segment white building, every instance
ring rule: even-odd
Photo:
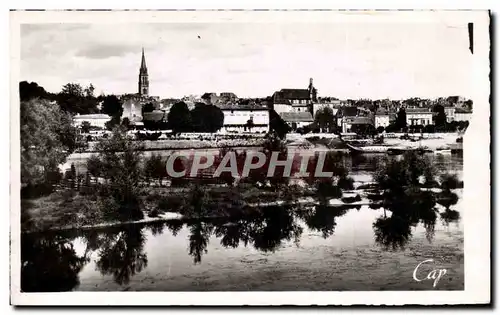
[[[388,112],[383,110],[379,110],[375,113],[374,118],[374,124],[375,128],[382,127],[386,128],[385,127],[389,126],[390,122],[390,117]]]
[[[269,109],[264,107],[256,106],[234,105],[221,105],[220,107],[224,115],[224,124],[220,132],[226,133],[249,132],[261,133],[269,131]]]
[[[457,109],[454,114],[454,120],[457,121],[471,121],[472,119],[472,113],[471,111],[461,110]]]
[[[408,126],[413,125],[421,125],[425,126],[428,125],[433,124],[433,114],[430,110],[423,108],[408,108],[404,111],[406,111],[406,121]]]
[[[73,125],[76,127],[80,127],[84,121],[89,122],[91,126],[100,128],[105,129],[105,123],[112,119],[109,115],[103,114],[91,114],[81,115],[77,114],[77,115],[73,117]]]
[[[452,122],[455,118],[455,107],[451,106],[445,106],[444,109],[446,117],[446,119],[448,123]]]

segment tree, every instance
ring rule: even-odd
[[[81,125],[81,129],[82,133],[89,133],[91,128],[91,124],[87,121],[83,121]]]
[[[180,102],[173,105],[168,114],[168,122],[173,131],[177,133],[182,132],[190,131],[192,128],[192,123],[191,114],[187,106],[184,102]]]
[[[395,125],[397,129],[402,130],[406,129],[407,125],[406,116],[406,112],[404,108],[402,107],[401,107],[398,112],[397,115]]]
[[[269,112],[269,120],[270,130],[271,132],[275,132],[278,136],[279,138],[283,139],[286,135],[287,133],[291,131],[291,127],[282,119],[280,115],[275,112],[272,108]]]
[[[247,119],[246,128],[247,128],[250,133],[252,131],[250,130],[254,127],[254,123],[252,118],[248,120]]]
[[[113,95],[108,95],[103,97],[102,102],[102,107],[101,112],[108,115],[112,117],[121,117],[123,113],[123,106],[122,102],[117,96]]]
[[[23,81],[19,83],[20,102],[21,101],[27,101],[34,98],[49,99],[51,98],[51,95],[48,93],[46,91],[43,87],[39,86],[36,82],[32,82],[28,83],[27,81]]]
[[[147,112],[151,112],[155,110],[155,107],[153,103],[150,102],[145,104],[142,107],[142,114]]]
[[[145,173],[145,177],[149,180],[150,179],[154,179],[158,180],[159,185],[162,186],[162,179],[166,177],[167,176],[166,171],[166,165],[161,156],[155,154],[146,160],[145,168],[144,169]]]
[[[436,104],[433,108],[433,112],[437,114],[435,115],[434,120],[434,124],[438,130],[444,130],[446,126],[446,120],[447,122],[444,106],[439,104]]]
[[[473,101],[470,99],[468,99],[465,103],[466,108],[470,111],[472,111],[473,107]]]
[[[57,105],[46,100],[37,99],[33,99],[21,102],[21,116],[20,120],[21,146],[21,182],[30,185],[44,184],[52,181],[51,175],[59,174],[58,165],[64,162],[66,158],[76,147],[76,130],[71,123],[71,119],[67,114],[62,112]]]
[[[104,138],[99,141],[96,147],[101,167],[101,173],[108,183],[108,185],[102,185],[100,195],[102,208],[106,216],[113,219],[126,220],[142,219],[143,215],[141,208],[142,203],[140,197],[142,190],[142,171],[141,167],[142,155],[142,149],[141,145],[127,138],[124,128],[118,126],[113,131],[112,136],[108,139]]]
[[[130,121],[128,117],[127,117],[123,118],[123,119],[121,123],[121,127],[122,125],[125,129],[129,130],[130,128]]]
[[[93,155],[88,159],[86,164],[88,173],[94,177],[96,183],[98,182],[98,178],[102,175],[102,170],[103,166],[98,156],[94,155]]]
[[[114,116],[107,122],[105,124],[106,129],[110,131],[114,130],[117,126],[121,126],[120,125],[121,120],[119,116]]]
[[[69,83],[63,86],[62,90],[56,97],[57,102],[63,110],[73,114],[77,113],[80,114],[89,114],[98,112],[98,107],[97,109],[98,102],[97,98],[93,94],[94,88],[91,83],[89,87],[84,88],[79,84],[73,83]]]
[[[221,110],[217,107],[213,105],[206,105],[202,103],[199,103],[195,105],[195,108],[191,112],[192,126],[194,131],[201,132],[208,132],[212,133],[218,131],[223,125],[224,119],[224,115]]]
[[[333,113],[332,109],[328,107],[323,107],[317,111],[315,117],[315,121],[318,125],[322,132],[332,132],[335,128],[336,124],[335,123],[335,116]]]

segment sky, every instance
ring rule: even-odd
[[[402,99],[410,97],[434,98],[442,96],[458,95],[469,97],[472,93],[472,62],[466,25],[449,25],[442,23],[423,23],[376,24],[332,23],[240,23],[72,24],[21,24],[21,80],[36,82],[50,92],[58,92],[64,84],[71,82],[87,85],[92,82],[97,93],[112,94],[137,93],[138,78],[142,47],[144,47],[150,82],[150,94],[162,97],[180,97],[193,94],[200,95],[206,92],[233,92],[240,97],[266,97],[283,88],[307,88],[310,78],[314,78],[314,85],[318,90],[318,96],[331,96],[341,98]]]

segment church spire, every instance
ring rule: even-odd
[[[142,48],[142,55],[141,64],[139,72],[138,92],[140,96],[148,96],[149,94],[149,81],[146,64],[144,52],[144,48]]]
[[[146,60],[145,62],[144,48],[142,48],[142,55],[141,66],[140,68],[141,72],[147,73]]]

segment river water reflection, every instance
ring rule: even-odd
[[[145,290],[153,291],[260,290],[427,290],[435,289],[464,290],[463,251],[462,192],[458,189],[459,202],[447,210],[440,206],[411,220],[403,220],[391,215],[391,209],[373,209],[368,206],[346,207],[314,206],[264,207],[261,214],[235,221],[227,220],[202,221],[198,220],[174,221],[58,233],[29,234],[22,236],[22,290],[35,292],[80,290],[84,291]],[[434,289],[431,281],[416,282],[411,275],[419,263],[430,258],[434,259],[437,267],[447,269],[446,277]],[[373,172],[376,158],[356,157],[346,160],[353,176],[362,178]],[[434,156],[436,165],[461,174],[462,160],[454,156],[441,157]]]

